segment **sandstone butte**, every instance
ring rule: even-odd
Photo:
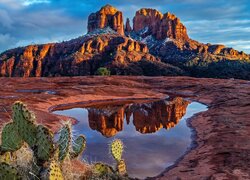
[[[138,11],[137,11],[135,16],[133,20],[133,30],[135,31],[139,31],[145,28],[146,27],[148,27],[148,31],[151,35],[155,36],[157,40],[162,40],[167,38],[176,39],[180,41],[185,41],[189,40],[187,33],[186,27],[181,23],[179,18],[178,18],[174,15],[170,13],[169,12],[163,15],[162,13],[154,9],[142,9]]]
[[[217,180],[221,179],[230,180],[245,180],[250,179],[250,143],[249,139],[250,125],[250,85],[249,81],[228,79],[213,79],[182,77],[134,77],[122,76],[100,77],[96,76],[94,77],[70,77],[40,78],[0,78],[0,83],[4,86],[0,86],[0,126],[9,121],[11,112],[11,106],[13,102],[19,100],[25,102],[35,113],[39,123],[42,123],[55,131],[60,127],[60,121],[69,119],[67,117],[55,115],[50,111],[74,107],[100,106],[107,102],[111,103],[128,103],[142,101],[154,98],[163,98],[167,95],[172,96],[178,96],[203,103],[208,106],[208,110],[196,115],[188,122],[193,131],[193,148],[172,167],[163,172],[158,176],[150,179],[166,179],[197,180],[206,179]],[[172,104],[179,104],[175,111],[176,119],[184,113],[183,108],[186,104],[178,101]],[[143,122],[137,125],[140,127],[151,127]],[[123,126],[119,124],[114,128],[120,130]],[[123,110],[120,110],[120,115],[117,120],[123,116]],[[23,90],[34,90],[34,92],[28,92]],[[143,120],[143,115],[137,117]],[[107,135],[112,135],[112,131]],[[48,93],[49,90],[54,93]]]
[[[88,32],[90,32],[96,29],[102,28],[109,27],[116,31],[117,32],[122,35],[124,35],[124,30],[123,15],[121,11],[119,11],[115,8],[109,5],[106,5],[100,9],[100,11],[91,14],[88,19]]]
[[[111,74],[120,75],[169,75],[173,76],[180,75],[184,75],[193,76],[193,71],[184,67],[188,64],[194,64],[195,67],[202,63],[206,63],[226,61],[230,63],[232,60],[241,61],[250,59],[248,54],[220,45],[204,44],[191,39],[188,35],[186,28],[179,18],[169,12],[164,14],[154,9],[150,9],[144,8],[137,11],[133,20],[133,29],[128,18],[124,26],[123,13],[110,5],[106,5],[96,12],[89,15],[88,20],[88,34],[69,41],[58,43],[52,43],[37,45],[31,45],[8,50],[0,54],[0,77],[35,77],[66,76],[75,76],[94,75],[99,67],[105,67],[111,70]],[[229,70],[229,75],[224,77],[232,77],[237,78],[240,74],[236,72],[230,74]],[[247,74],[245,79],[250,78],[250,73],[246,70],[242,74]],[[199,76],[205,73],[198,72]],[[235,69],[230,67],[232,72]]]

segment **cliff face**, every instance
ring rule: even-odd
[[[119,11],[115,8],[109,5],[103,6],[100,10],[95,13],[90,14],[90,15],[88,18],[88,32],[91,32],[96,29],[102,28],[109,27],[116,31],[117,32],[122,35],[124,35],[124,29],[123,16],[122,12]]]
[[[136,32],[143,30],[145,31],[144,35],[152,35],[158,40],[162,40],[168,38],[177,39],[175,40],[181,41],[185,41],[189,39],[186,28],[175,15],[168,13],[164,14],[164,15],[160,12],[154,9],[140,9],[142,10],[137,11],[135,16],[133,20],[133,30]]]
[[[172,63],[185,63],[189,61],[193,61],[195,59],[199,61],[208,61],[235,60],[249,60],[250,56],[246,53],[237,51],[232,48],[228,48],[222,45],[218,45],[204,44],[196,41],[189,38],[186,27],[182,24],[179,18],[174,15],[170,13],[163,14],[155,9],[142,9],[137,11],[133,20],[133,31],[131,34],[132,37],[147,44],[150,50],[150,53],[156,56],[160,57],[163,62]]]
[[[32,45],[20,48],[13,49],[0,54],[0,77],[61,76],[71,76],[94,75],[96,71],[99,67],[105,67],[111,70],[111,74],[122,75],[148,75],[152,76],[163,75],[187,75],[199,77],[208,77],[239,78],[250,79],[250,55],[221,45],[204,44],[191,39],[188,35],[186,28],[181,22],[179,18],[172,14],[168,13],[163,14],[157,10],[151,9],[142,9],[136,12],[132,29],[128,18],[125,25],[125,33],[122,13],[110,5],[106,5],[96,12],[90,15],[88,21],[88,34],[83,36],[66,42],[58,43],[52,43],[41,45]],[[213,69],[219,69],[216,73]],[[222,75],[221,72],[227,72]],[[213,71],[211,74],[210,69]]]
[[[0,56],[0,76],[16,77],[18,76],[23,77],[38,76],[67,76],[90,75],[95,73],[98,68],[105,65],[111,68],[119,64],[124,65],[144,59],[151,61],[158,61],[160,60],[148,53],[148,49],[146,45],[140,42],[135,41],[124,36],[122,36],[115,34],[107,34],[89,35],[72,40],[67,42],[41,45],[33,45],[22,48],[14,49],[6,52]]]

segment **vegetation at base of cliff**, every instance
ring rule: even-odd
[[[21,179],[34,179],[51,180],[55,179],[59,180],[84,179],[129,179],[127,174],[125,161],[122,159],[123,145],[122,141],[118,139],[114,140],[110,145],[110,151],[113,157],[116,161],[116,165],[114,167],[100,162],[92,164],[87,164],[79,159],[86,147],[86,138],[82,135],[75,138],[73,136],[70,122],[63,123],[62,128],[57,133],[59,138],[55,138],[51,130],[44,126],[36,123],[36,118],[33,112],[29,111],[26,105],[19,101],[16,101],[12,107],[12,118],[10,122],[4,125],[1,133],[0,156],[0,179]]]
[[[141,61],[131,63],[127,65],[119,64],[113,65],[113,67],[111,70],[111,74],[114,75],[122,75],[145,76],[178,76],[187,75],[183,70],[176,66],[158,61],[141,60]]]
[[[97,75],[104,76],[109,76],[111,74],[110,70],[104,67],[99,67],[101,68],[98,68],[95,74]]]
[[[202,78],[219,78],[226,79],[230,78],[250,80],[250,61],[238,60],[220,60],[216,61],[208,60],[203,60],[199,61],[193,60],[189,61],[185,64],[175,63],[171,62],[170,64],[156,61],[141,60],[141,61],[131,63],[127,65],[119,64],[112,64],[111,73],[110,72],[106,75],[127,75],[142,76],[140,75],[149,76],[188,76]],[[103,68],[106,69],[108,68]]]
[[[194,64],[190,63],[186,65],[187,66],[182,68],[189,72],[190,76],[197,77],[216,78],[222,78],[226,79],[229,78],[242,79],[249,80],[250,78],[250,63],[249,61],[237,60],[224,60],[220,61],[214,62],[209,62],[203,61],[202,63]]]

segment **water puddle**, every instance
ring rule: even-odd
[[[108,144],[115,138],[123,139],[122,140],[126,146],[123,158],[125,159],[130,177],[144,178],[158,175],[168,167],[174,164],[176,160],[183,155],[191,144],[191,129],[186,125],[186,120],[198,112],[206,111],[207,107],[205,105],[195,102],[190,102],[179,97],[169,100],[164,100],[145,103],[119,104],[93,106],[86,108],[74,108],[66,110],[62,110],[54,111],[55,114],[63,115],[73,117],[79,121],[73,128],[74,135],[83,134],[87,137],[87,148],[82,157],[89,162],[101,161],[112,164],[114,162],[109,153]]]
[[[27,93],[32,93],[39,94],[43,93],[51,95],[55,95],[56,93],[56,91],[48,90],[33,89],[19,89],[21,90],[16,90],[16,92]]]

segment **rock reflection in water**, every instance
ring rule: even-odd
[[[140,104],[135,103],[130,105],[105,106],[101,106],[93,108],[88,108],[88,115],[89,125],[91,129],[96,130],[106,137],[110,137],[115,136],[118,132],[123,130],[123,122],[126,118],[127,125],[130,123],[131,115],[133,120],[133,124],[138,132],[145,134],[148,133],[153,133],[158,131],[163,128],[168,129],[174,127],[185,114],[187,106],[188,106],[189,102],[181,98],[177,97],[171,101],[163,100],[159,101]]]
[[[76,134],[84,134],[87,139],[87,148],[83,154],[83,158],[90,162],[102,161],[110,164],[114,163],[113,159],[109,156],[108,144],[115,138],[121,138],[125,145],[124,158],[126,162],[129,175],[132,177],[144,178],[148,176],[155,176],[162,172],[167,167],[173,164],[187,149],[191,142],[191,131],[186,125],[185,119],[190,118],[193,114],[206,110],[206,106],[195,102],[190,103],[182,98],[173,98],[175,99],[155,102],[142,103],[107,105],[97,106],[89,108],[74,108],[66,110],[57,111],[53,112],[56,114],[70,116],[77,119],[79,122],[73,126],[73,132]]]
[[[88,108],[88,115],[89,125],[91,129],[96,130],[102,133],[102,135],[106,136],[107,137],[111,137],[117,134],[117,132],[122,131],[123,129],[123,124],[125,107],[123,106],[117,106],[113,107],[106,107],[92,108]]]

